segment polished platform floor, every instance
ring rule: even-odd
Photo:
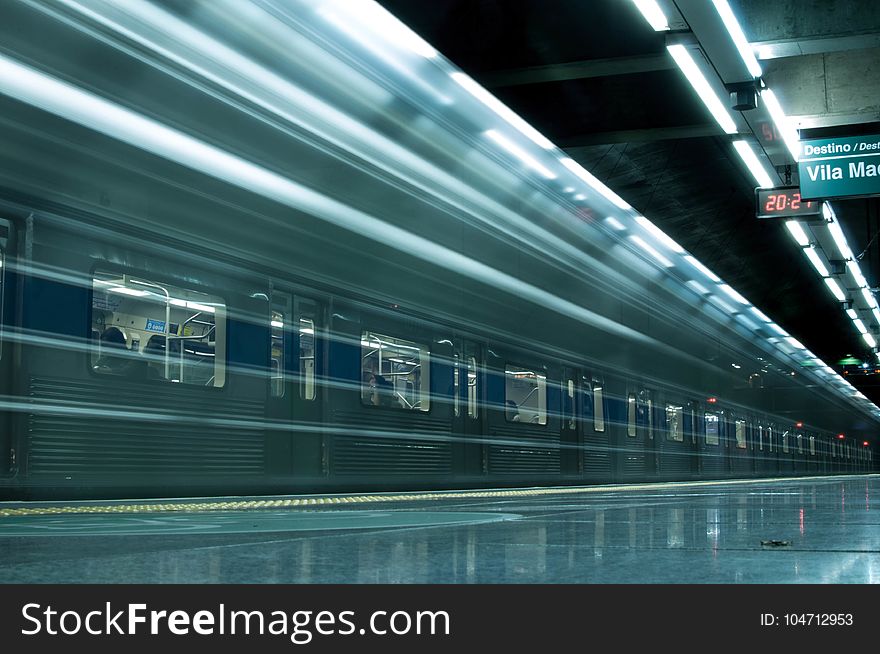
[[[468,492],[388,499],[380,496],[313,505],[282,500],[267,508],[264,502],[245,502],[239,510],[205,499],[204,510],[140,511],[122,502],[111,506],[126,512],[88,513],[110,503],[79,503],[73,512],[54,515],[41,510],[48,504],[0,504],[0,583],[710,583],[880,583],[880,475],[853,477],[701,484],[662,484],[619,488],[513,491],[494,497]]]

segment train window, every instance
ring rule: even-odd
[[[651,391],[646,390],[642,390],[639,395],[639,404],[640,414],[645,411],[645,418],[644,422],[646,427],[648,439],[653,439],[654,436],[653,431],[653,404]]]
[[[803,453],[802,436],[802,434],[798,433],[796,437],[797,447],[797,449],[798,453]]]
[[[768,427],[767,430],[768,448],[770,453],[774,453],[774,435],[772,427]]]
[[[271,328],[270,357],[270,393],[272,397],[283,397],[285,389],[285,313],[280,310],[272,310],[270,324]]]
[[[742,420],[735,420],[735,431],[736,447],[740,449],[747,449],[746,432],[746,421]]]
[[[300,398],[306,400],[314,400],[316,396],[315,376],[316,370],[315,324],[313,319],[300,317],[299,322],[299,362],[300,384]]]
[[[757,428],[758,442],[758,449],[763,452],[763,426],[759,424]]]
[[[683,432],[683,407],[671,404],[667,404],[666,408],[667,428],[667,436],[668,440],[673,441],[682,442],[684,437]]]
[[[459,375],[460,357],[458,353],[455,352],[453,362],[453,401],[454,417],[460,417],[460,402],[459,398],[460,388],[460,379]]]
[[[593,396],[593,427],[595,432],[605,432],[604,402],[604,390],[602,381],[594,379],[592,388]]]
[[[467,380],[468,387],[467,391],[468,413],[469,418],[474,419],[478,419],[478,381],[477,366],[475,357],[470,357],[468,361]]]
[[[789,453],[788,431],[782,433],[782,449],[783,453]]]
[[[575,388],[575,382],[571,379],[567,379],[567,407],[568,426],[569,430],[574,430],[576,426]]]
[[[224,387],[226,371],[226,306],[221,298],[172,285],[156,283],[139,276],[98,271],[93,275],[91,332],[100,335],[94,344],[92,366],[94,373],[144,380],[153,380],[214,387]]]
[[[547,425],[547,415],[546,402],[547,396],[545,375],[516,366],[506,365],[505,370],[505,416],[508,421],[543,425]]]
[[[810,435],[809,440],[809,450],[811,455],[815,456],[816,454],[815,441],[815,437]]]
[[[716,414],[707,412],[705,415],[705,440],[707,445],[719,445],[720,442],[719,437],[719,416]]]
[[[636,423],[636,398],[635,394],[629,394],[627,398],[627,436],[633,438],[637,436]]]
[[[362,355],[362,401],[366,404],[408,410],[427,412],[430,408],[429,352],[427,348],[414,342],[370,332],[363,332],[361,337]]]

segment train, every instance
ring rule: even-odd
[[[0,496],[6,500],[240,495],[504,487],[849,474],[875,471],[872,443],[880,409],[628,204],[376,3],[335,0],[168,2],[89,0],[14,0],[0,5],[0,309]]]

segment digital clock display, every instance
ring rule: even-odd
[[[821,216],[821,202],[814,200],[802,200],[799,187],[781,187],[770,189],[756,189],[756,214],[758,218],[812,218]]]

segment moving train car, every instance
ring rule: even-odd
[[[0,5],[0,243],[2,327],[0,334],[0,492],[4,498],[141,496],[447,488],[838,474],[874,470],[872,451],[862,443],[880,424],[880,410],[622,200],[376,4],[343,0],[319,2],[24,0]]]

